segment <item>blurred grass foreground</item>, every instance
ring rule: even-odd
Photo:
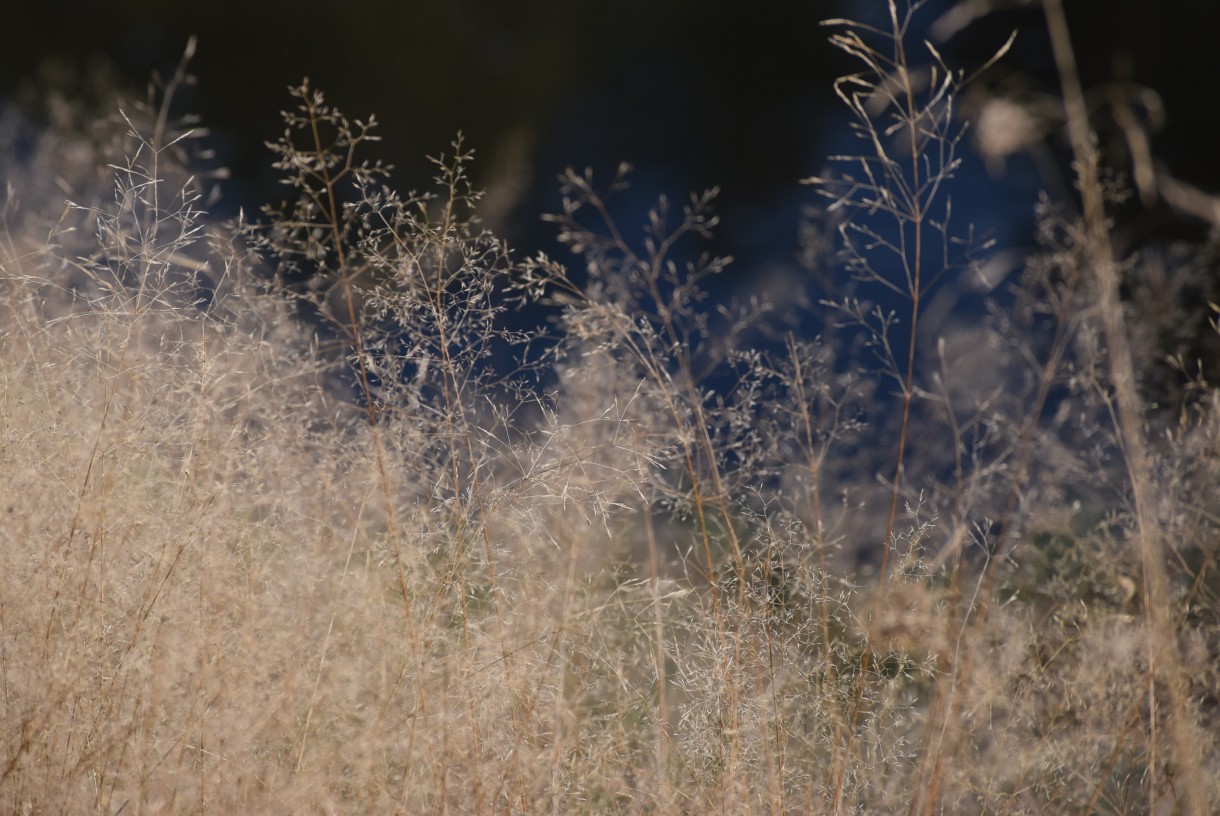
[[[1045,4],[1063,78],[1063,116],[1079,170],[1080,213],[1045,200],[1039,211],[1041,245],[1012,285],[1010,303],[926,337],[918,329],[931,287],[970,252],[948,204],[964,134],[956,96],[969,78],[903,35],[920,4],[889,2],[890,31],[832,20],[833,41],[859,64],[835,86],[854,118],[860,149],[811,180],[827,205],[808,233],[864,288],[807,300],[825,331],[815,338],[782,332],[785,302],[704,309],[703,283],[728,262],[697,251],[716,225],[713,191],[658,205],[643,227],[615,222],[611,200],[629,179],[567,173],[555,225],[576,267],[545,257],[519,258],[482,226],[461,140],[436,159],[434,189],[402,194],[375,156],[376,121],[350,120],[307,83],[295,89],[272,157],[288,195],[256,217],[220,224],[205,212],[209,178],[196,177],[195,124],[170,114],[186,65],[150,100],[92,119],[67,98],[9,175],[0,247],[0,810],[9,813],[464,813],[477,814],[1214,813],[1220,801],[1220,602],[1214,561],[1220,523],[1220,402],[1197,360],[1153,353],[1166,327],[1214,319],[1216,306],[1171,296],[1199,275],[1196,251],[1116,257],[1106,211],[1126,193],[1101,173],[1057,0]],[[1145,388],[1169,366],[1181,376],[1171,402],[1151,400]],[[855,295],[874,285],[900,296],[905,312],[882,311]],[[505,317],[525,304],[546,318],[532,331]]]

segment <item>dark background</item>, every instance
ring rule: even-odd
[[[6,45],[0,52],[0,101],[27,104],[41,92],[38,77],[53,73],[85,88],[91,75],[110,70],[133,95],[142,95],[151,71],[172,72],[190,35],[199,35],[198,53],[191,66],[200,83],[181,98],[180,110],[197,113],[211,130],[210,142],[232,174],[213,210],[225,216],[282,197],[263,142],[280,134],[279,111],[291,103],[285,89],[306,76],[350,117],[378,116],[384,140],[377,151],[394,165],[399,188],[426,187],[431,172],[423,157],[445,150],[459,129],[476,150],[475,181],[489,190],[488,220],[522,253],[556,249],[539,215],[558,206],[555,177],[565,166],[591,167],[605,178],[621,159],[635,164],[635,192],[624,201],[624,219],[638,218],[659,192],[681,200],[690,191],[720,184],[723,225],[715,249],[738,256],[737,281],[795,273],[796,233],[802,206],[817,200],[798,180],[823,170],[825,154],[851,147],[832,87],[833,77],[855,67],[826,43],[829,32],[818,21],[835,15],[884,22],[883,0],[729,3],[716,0],[618,0],[612,3],[571,0],[219,0],[191,4],[154,0],[21,2],[6,9]],[[1218,83],[1220,72],[1220,3],[1210,0],[1066,0],[1085,85],[1095,87],[1121,76],[1159,91],[1168,115],[1152,149],[1175,175],[1206,190],[1220,190]],[[1021,0],[992,0],[1000,11],[939,46],[953,64],[968,68],[980,64],[1015,27],[1020,33],[1014,49],[988,79],[1054,95],[1058,90],[1039,8]],[[969,162],[954,192],[955,209],[1011,247],[1028,245],[1036,190],[1070,191],[1070,185],[1018,160],[998,179]],[[1203,235],[1203,226],[1164,210],[1127,214],[1138,242]],[[931,0],[916,20],[928,25],[955,4],[950,0]]]

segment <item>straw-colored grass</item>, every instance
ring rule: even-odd
[[[437,160],[435,193],[400,195],[371,155],[376,123],[350,120],[307,84],[297,89],[274,155],[290,197],[256,219],[221,225],[203,213],[202,182],[191,176],[190,130],[168,114],[185,68],[146,106],[127,106],[116,128],[48,133],[37,150],[45,172],[60,159],[72,200],[66,210],[38,187],[8,191],[0,251],[0,811],[14,813],[462,813],[481,814],[1210,813],[1220,801],[1220,604],[1213,562],[1220,519],[1220,407],[1213,387],[1196,379],[1173,418],[1145,406],[1139,316],[1121,301],[1122,274],[1139,275],[1139,262],[1115,258],[1065,26],[1054,1],[1048,3],[1085,207],[1081,220],[1047,203],[1041,210],[1043,246],[1014,285],[1013,305],[921,334],[929,299],[967,254],[947,204],[964,139],[954,102],[968,79],[907,36],[922,5],[890,2],[891,31],[834,20],[834,42],[861,65],[836,85],[861,135],[859,155],[836,158],[816,179],[843,263],[861,287],[825,296],[823,336],[758,342],[777,307],[706,310],[701,282],[728,262],[698,255],[698,242],[715,228],[714,191],[657,208],[642,233],[616,221],[614,195],[628,181],[568,173],[556,224],[582,274],[550,258],[518,259],[480,225],[461,141]],[[553,319],[532,334],[504,330],[505,309],[536,303]],[[870,286],[903,298],[901,316],[868,306]],[[534,350],[511,375],[501,361],[530,343]]]

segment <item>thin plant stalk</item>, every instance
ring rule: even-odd
[[[1144,429],[1144,410],[1136,386],[1135,370],[1121,298],[1119,273],[1109,233],[1098,169],[1098,153],[1077,68],[1062,0],[1045,0],[1043,5],[1063,92],[1068,131],[1077,170],[1089,256],[1098,290],[1111,379],[1118,410],[1119,432],[1135,505],[1136,539],[1143,569],[1143,608],[1147,621],[1147,645],[1149,660],[1149,704],[1156,705],[1152,689],[1156,680],[1164,684],[1168,697],[1169,753],[1180,775],[1188,813],[1199,816],[1205,813],[1206,805],[1201,789],[1199,746],[1187,727],[1182,672],[1171,616],[1168,576],[1165,567],[1166,535],[1158,519],[1151,466]],[[1149,809],[1155,808],[1155,785],[1149,785]]]

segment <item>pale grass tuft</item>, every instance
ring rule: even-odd
[[[1173,253],[1119,261],[1098,224],[1121,190],[1085,175],[1086,221],[1045,199],[1039,210],[1039,249],[1012,284],[1013,302],[929,336],[926,307],[976,250],[949,203],[964,137],[956,100],[971,78],[913,40],[924,3],[890,3],[887,31],[839,20],[834,42],[861,63],[836,86],[855,119],[860,149],[814,179],[834,212],[807,231],[812,251],[834,233],[853,282],[823,293],[821,337],[763,337],[784,310],[759,300],[709,310],[705,282],[731,263],[701,252],[716,223],[714,190],[657,205],[639,230],[616,217],[629,168],[608,180],[569,170],[555,223],[579,270],[546,256],[520,261],[482,224],[462,140],[434,160],[436,187],[403,195],[366,149],[376,144],[375,120],[352,121],[308,83],[296,88],[274,156],[289,196],[254,219],[215,223],[191,153],[191,126],[169,115],[186,66],[150,101],[86,135],[69,106],[6,195],[0,247],[0,807],[5,812],[628,814],[1067,813],[1201,813],[1220,798],[1220,599],[1214,560],[1220,517],[1220,403],[1198,360],[1175,358],[1179,386],[1160,409],[1140,399],[1164,358],[1141,346],[1174,327],[1190,267]],[[995,159],[1025,148],[1034,135],[1018,120],[981,134]],[[540,303],[551,321],[536,330],[506,330],[506,309]],[[1169,282],[1160,297],[1118,302],[1120,276]],[[37,187],[61,168],[74,205]],[[868,300],[881,290],[903,299],[901,317]]]

